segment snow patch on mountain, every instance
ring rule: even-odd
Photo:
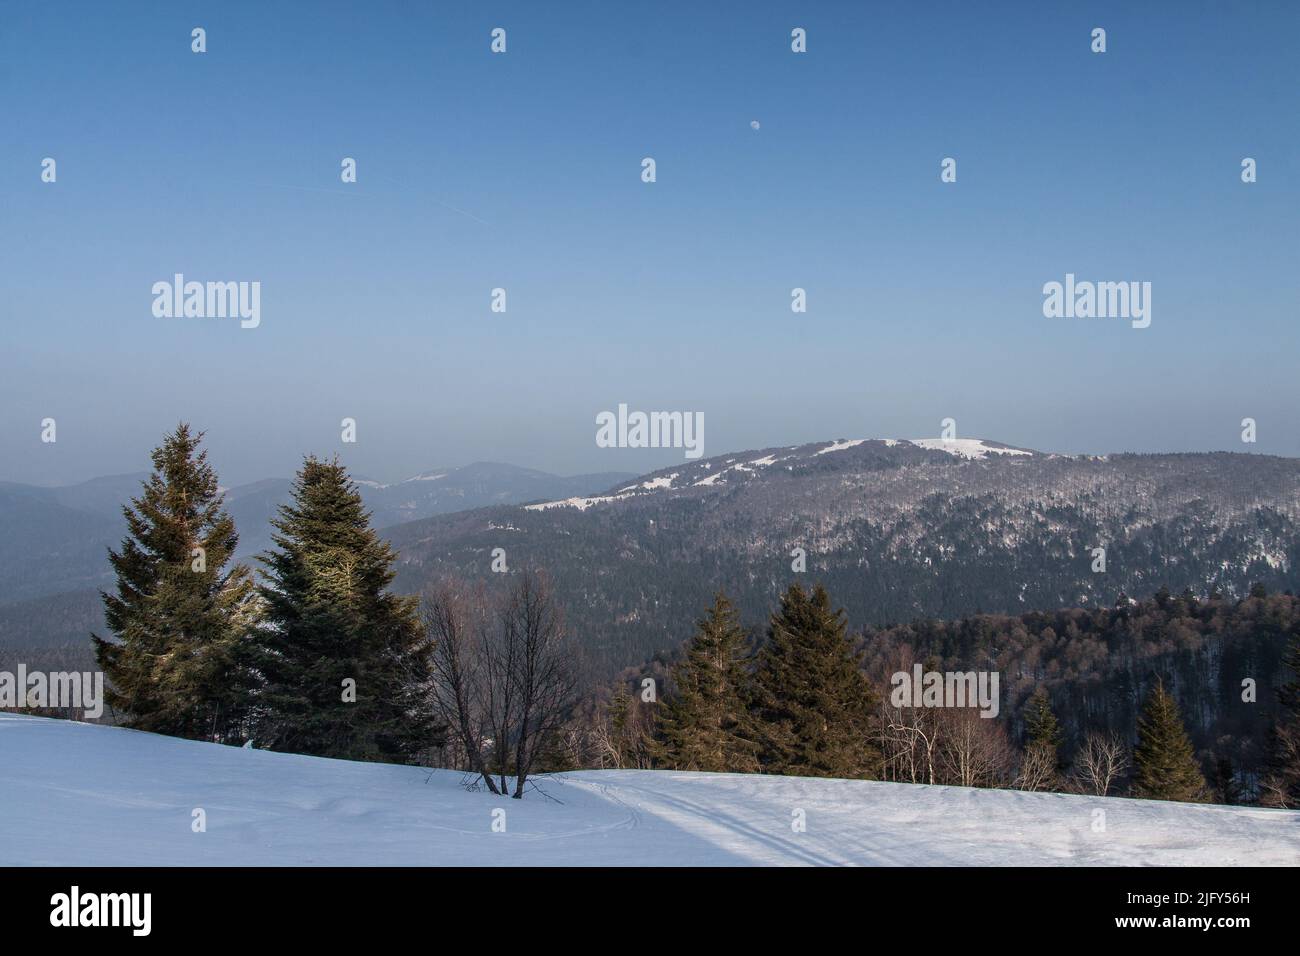
[[[983,459],[991,454],[1014,456],[1033,456],[1032,451],[991,445],[980,439],[915,439],[908,442],[914,446],[930,450],[939,450],[958,457],[973,460]]]
[[[979,439],[927,439],[870,439],[836,440],[815,452],[816,456],[849,449],[870,442],[880,442],[889,447],[895,447],[901,444],[910,444],[916,447],[928,450],[940,450],[961,458],[972,460],[982,459],[991,454],[1006,455],[1034,455],[1031,451],[994,445]]]
[[[669,475],[655,478],[620,489],[619,495],[636,491],[638,489],[652,490],[672,487],[672,483],[678,476],[679,472],[674,472]]]
[[[525,510],[536,511],[544,511],[552,508],[565,507],[573,507],[579,510],[584,510],[597,504],[618,500],[622,498],[630,497],[630,495],[618,495],[587,497],[573,497],[561,500],[524,505]]]
[[[817,451],[814,455],[821,455],[854,447],[862,444],[869,439],[857,439],[855,440],[841,440],[832,442],[830,445]]]

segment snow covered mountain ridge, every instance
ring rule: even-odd
[[[635,866],[861,865],[1300,865],[1300,812],[850,780],[658,771],[580,771],[539,778],[538,784],[554,801],[533,793],[520,802],[464,790],[459,772],[238,749],[117,728],[0,713],[0,749],[18,771],[0,776],[0,865],[590,865]],[[205,831],[192,830],[195,809],[204,810]]]
[[[800,574],[828,588],[856,626],[898,623],[920,617],[957,618],[978,612],[1009,613],[1070,607],[1112,607],[1120,593],[1147,597],[1162,589],[1242,596],[1257,582],[1274,591],[1295,588],[1300,577],[1300,459],[1232,452],[1062,456],[976,439],[843,439],[773,447],[683,462],[593,491],[534,498],[526,505],[460,512],[386,529],[400,556],[399,587],[413,594],[437,578],[478,579],[493,548],[506,548],[513,566],[539,566],[554,572],[573,627],[591,638],[615,669],[644,660],[672,645],[717,589],[726,590],[750,621],[764,621],[774,595]]]
[[[960,439],[928,438],[924,439],[840,439],[754,453],[758,457],[749,458],[747,454],[715,457],[652,473],[642,481],[603,495],[578,496],[526,505],[527,510],[546,510],[559,507],[586,508],[639,495],[649,491],[681,490],[686,487],[712,487],[740,479],[760,468],[783,467],[791,468],[807,459],[872,445],[888,448],[907,446],[944,453],[963,460],[976,461],[995,456],[1037,456],[1042,453],[981,439]]]

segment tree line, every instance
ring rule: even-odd
[[[233,560],[239,538],[199,434],[182,422],[152,454],[152,471],[139,496],[123,507],[129,533],[109,558],[118,580],[115,593],[101,593],[112,638],[92,636],[97,659],[108,680],[107,700],[121,722],[136,729],[222,743],[347,759],[461,766],[478,770],[487,789],[518,797],[573,706],[577,672],[567,630],[545,574],[528,569],[514,576],[510,587],[494,597],[443,590],[426,601],[392,592],[395,553],[372,529],[360,495],[341,463],[307,456],[293,481],[290,500],[272,521],[274,547],[259,556],[260,574]]]
[[[784,594],[762,640],[749,640],[729,599],[719,593],[679,659],[668,668],[655,661],[642,671],[667,690],[662,703],[628,691],[630,674],[617,684],[607,703],[588,715],[588,757],[599,765],[721,772],[761,772],[1135,797],[1195,802],[1254,803],[1280,807],[1300,807],[1300,621],[1288,623],[1284,634],[1271,631],[1282,647],[1283,669],[1291,677],[1276,688],[1277,704],[1261,740],[1267,757],[1248,791],[1228,760],[1195,749],[1178,701],[1163,673],[1153,667],[1130,726],[1083,727],[1068,735],[1053,704],[1048,682],[1039,682],[1020,708],[1019,722],[984,718],[975,707],[899,705],[888,691],[890,671],[908,672],[920,660],[925,671],[943,671],[955,663],[872,631],[853,642],[823,587],[807,591],[795,583]],[[1147,619],[1162,609],[1185,618],[1194,599],[1160,594],[1148,603],[1121,597],[1114,617]],[[1235,610],[1252,619],[1269,596],[1257,587]],[[1234,616],[1217,604],[1201,615],[1222,625]],[[1243,689],[1229,681],[1233,695]]]
[[[95,652],[109,682],[108,703],[128,727],[185,737],[339,758],[415,763],[463,769],[476,787],[521,798],[531,777],[550,770],[605,766],[766,773],[1087,792],[1185,800],[1235,799],[1233,774],[1204,774],[1172,693],[1161,679],[1149,684],[1135,726],[1068,734],[1053,709],[1048,680],[1039,681],[1023,710],[1023,733],[966,708],[898,706],[881,689],[881,661],[905,671],[921,656],[898,633],[872,632],[855,638],[824,587],[789,586],[759,640],[751,640],[728,597],[719,593],[672,667],[652,667],[639,689],[621,684],[608,701],[597,700],[547,576],[533,569],[514,572],[505,588],[443,580],[418,598],[392,592],[394,552],[375,532],[355,486],[339,462],[306,457],[293,482],[291,500],[273,520],[273,547],[259,557],[261,574],[233,560],[239,537],[198,434],[182,422],[152,454],[153,469],[139,496],[123,507],[129,534],[109,556],[118,581],[115,592],[102,595],[112,638],[94,636]],[[1261,801],[1290,806],[1300,803],[1300,692],[1294,678],[1279,689],[1280,717],[1270,729],[1270,763],[1255,789]],[[1293,626],[1288,662],[1294,676],[1300,666],[1300,626]],[[945,663],[932,653],[922,661],[930,670]]]

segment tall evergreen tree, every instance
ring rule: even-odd
[[[259,589],[266,606],[265,622],[259,633],[258,667],[265,680],[257,731],[259,742],[273,749],[352,759],[407,761],[440,742],[441,729],[434,726],[428,694],[431,679],[427,642],[415,599],[390,593],[395,553],[372,530],[360,495],[341,464],[307,457],[292,486],[292,503],[283,506],[273,523],[275,548],[261,557],[268,582]]]
[[[1291,672],[1291,678],[1278,689],[1279,707],[1277,717],[1269,733],[1270,750],[1267,769],[1262,782],[1261,802],[1269,806],[1284,808],[1300,808],[1300,625],[1293,626],[1292,635],[1283,661]]]
[[[871,739],[871,724],[876,698],[848,638],[842,610],[833,610],[827,592],[820,585],[810,594],[795,583],[782,595],[780,609],[772,615],[767,641],[758,654],[752,701],[758,722],[757,731],[761,746],[760,762],[768,772],[821,777],[873,777],[879,772],[880,756]]]
[[[233,520],[225,510],[216,475],[200,445],[203,436],[182,423],[152,453],[153,470],[140,495],[123,508],[128,530],[119,551],[108,552],[117,580],[116,594],[101,593],[107,622],[116,640],[92,636],[98,661],[109,681],[108,703],[125,714],[128,727],[191,738],[238,742],[243,735],[253,677],[242,665],[243,652],[257,612],[252,574],[244,564],[227,567],[239,541]]]
[[[1039,686],[1027,703],[1025,715],[1027,746],[1040,745],[1050,748],[1054,759],[1056,755],[1063,738],[1059,723],[1051,707],[1050,697],[1044,687]]]
[[[1017,778],[1017,785],[1023,789],[1041,791],[1062,789],[1059,749],[1063,736],[1059,723],[1051,708],[1050,697],[1044,687],[1039,686],[1025,706],[1026,741],[1020,771]]]
[[[1193,748],[1183,725],[1175,699],[1164,689],[1162,681],[1158,681],[1146,700],[1138,725],[1138,742],[1134,752],[1134,772],[1133,797],[1190,802],[1204,802],[1208,795],[1207,783],[1195,758]]]
[[[686,657],[672,669],[673,692],[660,710],[656,755],[663,764],[674,769],[719,772],[754,772],[758,770],[757,751],[746,700],[745,633],[738,623],[736,609],[721,592],[697,625],[697,630],[686,651]]]

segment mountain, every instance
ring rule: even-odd
[[[460,577],[492,583],[491,550],[504,547],[510,568],[533,564],[549,569],[573,625],[597,664],[608,672],[676,649],[717,588],[727,590],[750,625],[762,625],[779,591],[795,577],[824,583],[856,628],[934,617],[955,618],[982,611],[1009,613],[1114,603],[1121,592],[1147,596],[1162,588],[1242,595],[1256,580],[1276,591],[1296,585],[1300,540],[1300,460],[1231,453],[1083,456],[1048,454],[983,440],[858,440],[827,441],[684,462],[592,495],[573,495],[522,506],[491,508],[419,520],[389,530],[402,559],[397,586],[412,593],[443,577]],[[1105,547],[1105,571],[1093,572],[1098,547]],[[798,548],[806,554],[806,572],[793,571]]]
[[[393,484],[384,484],[363,480],[359,481],[367,506],[372,509],[374,526],[381,528],[434,515],[474,508],[588,494],[634,478],[630,473],[611,472],[563,477],[501,463],[480,462],[459,468],[429,471]]]
[[[144,473],[97,478],[72,486],[52,488],[0,482],[0,605],[70,591],[105,587],[112,579],[105,551],[118,545],[126,530],[121,507],[139,493]],[[631,478],[630,474],[616,472],[564,477],[499,463],[477,463],[462,467],[429,472],[390,485],[362,479],[357,482],[377,528],[461,509],[587,494]],[[237,558],[247,560],[272,545],[270,520],[289,498],[290,480],[271,478],[226,489],[226,501],[241,537]]]
[[[79,588],[98,586],[106,579],[108,568],[105,547],[118,541],[125,526],[120,514],[113,514],[107,500],[119,493],[122,501],[139,490],[139,476],[119,476],[63,488],[48,488],[0,482],[0,602],[14,601]]]
[[[590,770],[547,775],[526,799],[509,802],[506,833],[493,832],[495,797],[467,790],[460,771],[345,761],[222,746],[111,727],[0,713],[0,734],[8,761],[23,772],[9,774],[0,793],[0,818],[6,822],[0,860],[2,866],[341,865],[608,865],[617,866],[866,865],[1213,865],[1294,866],[1300,863],[1300,812],[853,780],[634,770]],[[207,808],[207,831],[197,838],[188,825],[192,807]],[[809,808],[806,832],[792,832],[792,808]],[[1096,810],[1105,806],[1105,832],[1095,830]]]

